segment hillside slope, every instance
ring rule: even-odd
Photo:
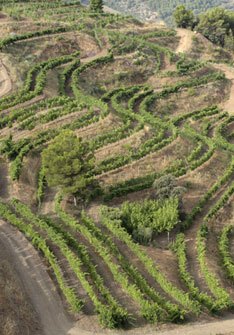
[[[182,29],[176,30],[149,23],[143,24],[132,18],[109,13],[94,14],[78,3],[50,2],[4,3],[0,23],[1,38],[0,73],[0,250],[5,250],[7,264],[12,264],[14,268],[13,276],[18,277],[18,287],[22,287],[21,304],[24,299],[33,310],[26,320],[32,330],[40,334],[149,334],[190,333],[196,335],[205,328],[205,332],[215,334],[220,330],[229,332],[233,324],[234,282],[234,161],[233,54],[211,43],[200,34]],[[1,308],[3,335],[18,335],[16,326],[9,329],[9,325],[20,324],[24,332],[22,310],[17,314],[10,302],[7,309]],[[49,178],[59,166],[60,181],[52,184]],[[64,179],[77,188],[65,193]],[[1,290],[4,301],[9,301],[9,292]],[[77,183],[81,175],[87,184]],[[0,284],[6,281],[1,270]],[[11,311],[11,324],[7,312]],[[49,151],[49,160],[44,159]]]
[[[178,5],[183,4],[189,9],[191,9],[197,14],[206,11],[207,9],[219,6],[222,6],[228,9],[234,9],[234,4],[233,0],[197,0],[193,1],[175,0],[171,1],[155,0],[148,0],[144,1],[136,0],[120,0],[116,1],[112,0],[105,0],[105,4],[123,13],[127,13],[137,17],[142,20],[159,20],[160,18],[168,24],[170,25],[173,24],[172,15],[173,12]]]

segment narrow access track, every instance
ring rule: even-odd
[[[21,232],[10,225],[1,220],[0,221],[0,242],[6,249],[10,259],[11,264],[21,281],[25,285],[25,289],[38,316],[43,330],[43,335],[66,335],[72,327],[72,322],[66,313],[64,307],[55,287],[42,261],[37,252]]]
[[[6,67],[0,59],[0,98],[4,96],[12,90],[12,82],[7,69]]]
[[[194,36],[194,32],[190,31],[191,30],[184,29],[180,28],[182,29],[177,29],[177,34],[179,38],[180,36],[180,41],[178,46],[176,50],[176,53],[184,53],[189,52],[192,46],[192,37]]]

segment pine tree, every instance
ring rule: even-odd
[[[88,187],[92,185],[92,178],[87,178],[87,173],[93,169],[94,165],[94,157],[93,153],[90,149],[88,143],[84,142],[79,138],[76,137],[75,133],[69,130],[63,130],[54,140],[42,153],[42,165],[44,169],[47,182],[49,186],[59,186],[64,193],[78,195],[82,198],[83,195],[87,195],[88,191]]]
[[[103,11],[103,0],[90,0],[90,10],[94,12],[97,12],[102,13]]]

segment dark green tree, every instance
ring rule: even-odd
[[[94,12],[98,12],[101,13],[103,12],[103,8],[104,4],[103,5],[103,0],[90,0],[90,10]]]
[[[93,152],[91,152],[88,144],[76,136],[75,133],[69,130],[65,130],[59,134],[49,146],[42,152],[42,164],[44,168],[47,182],[49,186],[59,186],[65,194],[74,194],[74,201],[77,196],[83,198],[89,186],[92,185],[92,178],[87,178],[87,174],[94,166],[94,157]]]
[[[232,35],[234,31],[234,16],[233,12],[224,9],[224,8],[219,7],[209,10],[200,16],[199,23],[196,30],[203,34],[204,36],[212,42],[221,46],[225,46],[225,41],[229,35],[232,39]]]
[[[193,27],[193,26],[195,19],[193,12],[194,11],[189,10],[188,11],[184,5],[178,5],[176,9],[173,14],[174,19],[177,27],[184,28]]]
[[[226,48],[231,51],[234,51],[234,35],[232,30],[230,28],[228,35],[226,35],[224,43],[225,48]]]

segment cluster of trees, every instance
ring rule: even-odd
[[[177,27],[188,28],[194,29],[204,35],[208,39],[212,42],[220,46],[228,48],[232,50],[234,49],[234,12],[225,9],[220,7],[213,8],[204,13],[196,17],[192,10],[187,9],[184,5],[179,5],[176,9],[174,13],[174,19]]]
[[[180,221],[180,204],[181,196],[185,190],[184,188],[177,186],[175,177],[171,174],[167,174],[155,180],[153,184],[155,200],[145,200],[141,202],[127,202],[123,203],[119,212],[119,217],[121,220],[123,226],[134,239],[135,240],[140,243],[147,244],[153,239],[154,235],[164,232],[170,232]]]

